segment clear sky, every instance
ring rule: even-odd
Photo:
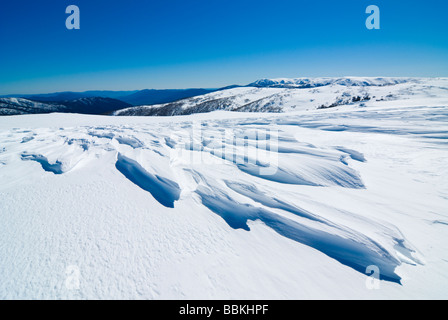
[[[33,93],[96,90],[131,90],[149,88],[165,88],[218,87],[233,84],[247,84],[260,78],[334,76],[422,76],[439,77],[448,76],[448,2],[444,0],[306,0],[116,0],[1,0],[0,5],[0,94]],[[81,15],[81,30],[68,30],[65,26],[66,15],[65,10],[68,5],[78,5]],[[377,5],[381,11],[381,30],[368,30],[365,26],[367,5]]]

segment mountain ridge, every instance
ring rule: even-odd
[[[212,92],[222,89],[190,88],[188,89],[149,89],[126,91],[93,90],[90,91],[78,92],[67,91],[41,94],[16,94],[0,96],[0,98],[21,98],[34,101],[43,102],[54,102],[75,100],[85,98],[92,98],[96,97],[117,99],[135,106],[142,105],[148,105],[166,103]]]
[[[15,115],[20,114],[62,112],[66,113],[103,114],[121,116],[171,116],[218,111],[257,112],[270,112],[279,113],[297,110],[320,109],[332,108],[343,105],[358,105],[362,106],[369,101],[387,101],[413,98],[415,91],[421,92],[435,89],[439,86],[446,91],[448,78],[374,77],[322,77],[320,78],[296,78],[260,79],[245,86],[233,85],[217,89],[149,89],[133,91],[87,91],[82,93],[70,92],[51,93],[34,96],[28,98],[16,97],[0,97],[0,115]],[[91,96],[99,95],[118,97],[125,94],[126,99],[118,98]],[[149,104],[139,103],[146,100]]]
[[[211,93],[166,104],[133,107],[113,112],[117,116],[173,116],[216,111],[258,112],[279,113],[294,111],[302,111],[312,109],[324,109],[347,105],[363,106],[367,103],[384,103],[388,101],[404,99],[414,99],[416,95],[420,95],[431,98],[430,92],[438,89],[447,90],[448,78],[414,78],[370,77],[336,77],[334,78],[307,78],[285,79],[261,79],[246,86],[229,89]]]
[[[116,99],[108,98],[93,97],[89,98],[82,98],[74,100],[43,102],[20,98],[0,98],[0,115],[14,115],[33,114],[52,113],[56,112],[63,113],[71,113],[92,114],[96,115],[109,114],[114,111],[126,108],[132,107],[132,105]]]

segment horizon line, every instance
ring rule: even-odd
[[[135,92],[135,93],[147,90],[150,91],[188,90],[218,90],[233,86],[238,87],[246,87],[260,80],[286,80],[309,79],[325,79],[348,78],[369,78],[373,79],[382,78],[409,79],[446,79],[448,76],[313,76],[311,77],[303,76],[301,77],[270,77],[260,78],[247,84],[231,84],[218,87],[190,87],[180,88],[176,87],[170,88],[148,88],[136,89],[122,90],[100,89],[92,89],[76,91],[67,90],[57,91],[49,91],[37,93],[12,93],[0,94],[0,98],[9,98],[25,96],[50,95],[56,94],[71,93],[107,92]]]

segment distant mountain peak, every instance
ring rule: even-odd
[[[341,77],[331,78],[261,79],[246,86],[217,91],[208,94],[164,104],[134,107],[116,111],[113,115],[124,116],[165,116],[186,115],[217,111],[256,112],[262,112],[277,113],[325,109],[343,106],[362,107],[369,105],[379,105],[386,104],[391,101],[401,101],[411,99],[437,99],[437,93],[427,93],[447,87],[448,79],[418,78],[361,77]]]
[[[290,79],[286,78],[270,79],[266,78],[258,80],[248,85],[248,87],[279,88],[311,88],[332,85],[337,85],[349,87],[354,86],[383,86],[394,85],[407,82],[416,81],[416,78],[403,78],[381,77],[335,77],[333,78],[327,77],[321,78],[292,78]]]

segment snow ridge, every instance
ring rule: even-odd
[[[349,87],[356,86],[364,87],[375,86],[389,86],[411,82],[415,83],[419,81],[415,78],[401,78],[379,77],[375,78],[363,77],[342,77],[340,78],[302,78],[288,79],[284,78],[276,79],[260,79],[248,85],[253,87],[284,88],[313,88],[333,85],[337,85]]]

